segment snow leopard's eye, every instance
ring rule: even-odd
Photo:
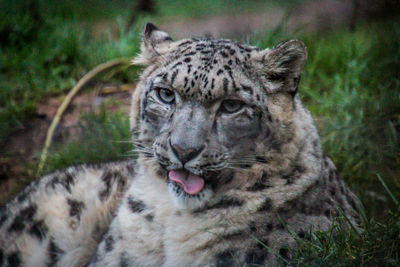
[[[156,88],[157,95],[160,101],[164,102],[162,103],[170,104],[174,103],[175,99],[175,95],[174,91],[164,88]]]
[[[244,105],[245,104],[241,101],[237,100],[224,100],[221,105],[221,111],[227,113],[234,113],[240,110],[241,110]]]

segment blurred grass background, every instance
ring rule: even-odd
[[[277,25],[234,35],[235,39],[263,47],[270,47],[288,39],[298,38],[304,40],[308,48],[309,58],[300,86],[300,96],[312,113],[319,129],[325,151],[334,161],[341,175],[363,202],[366,214],[361,233],[341,228],[338,222],[336,231],[344,234],[314,233],[309,243],[302,240],[294,264],[307,265],[400,265],[400,235],[399,208],[379,181],[379,175],[396,199],[400,199],[400,22],[396,11],[397,1],[347,1],[354,10],[362,4],[378,4],[367,13],[333,25],[310,30],[306,25],[290,23],[290,18],[305,8],[314,8],[315,1],[248,1],[208,0],[204,1],[156,0],[143,5],[143,2],[119,0],[59,1],[40,0],[22,1],[2,0],[0,7],[0,203],[4,202],[35,178],[40,149],[33,150],[28,160],[24,161],[25,153],[10,149],[10,143],[15,143],[15,137],[35,126],[29,123],[36,120],[48,121],[52,118],[37,111],[50,98],[62,99],[68,90],[86,73],[98,64],[119,57],[131,57],[138,52],[142,27],[146,21],[152,21],[162,28],[172,21],[190,22],[210,20],[223,16],[235,16],[280,10],[284,14]],[[45,168],[46,173],[73,164],[125,159],[133,148],[129,143],[129,124],[126,110],[127,106],[111,96],[94,110],[82,112],[74,126],[79,134],[74,137],[56,139]],[[104,75],[97,78],[98,83],[135,84],[139,68],[131,67],[113,75]],[[32,142],[41,148],[43,139],[32,137]],[[95,84],[90,84],[86,91],[96,88]],[[170,35],[180,35],[177,30]]]

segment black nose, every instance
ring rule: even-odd
[[[199,155],[204,148],[204,144],[200,147],[193,147],[183,148],[179,145],[170,143],[171,148],[173,152],[182,163],[183,164],[184,164]]]

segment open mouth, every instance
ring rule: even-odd
[[[172,170],[168,172],[168,176],[170,180],[175,182],[181,186],[181,187],[187,194],[192,195],[198,194],[204,187],[205,183],[204,178],[203,178],[190,172],[186,170]]]

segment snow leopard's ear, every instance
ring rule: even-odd
[[[165,53],[169,50],[168,47],[173,41],[169,34],[163,31],[158,29],[155,25],[149,22],[145,26],[142,35],[141,51],[139,55],[133,60],[133,64],[146,65],[150,64],[156,60],[159,56]]]
[[[307,59],[307,52],[305,44],[299,40],[291,40],[289,41],[283,42],[271,49],[266,49],[261,51],[255,52],[252,56],[260,72],[266,88],[268,92],[272,93],[285,91],[294,95],[297,93],[298,88],[297,88],[300,78],[301,72],[303,69]]]

